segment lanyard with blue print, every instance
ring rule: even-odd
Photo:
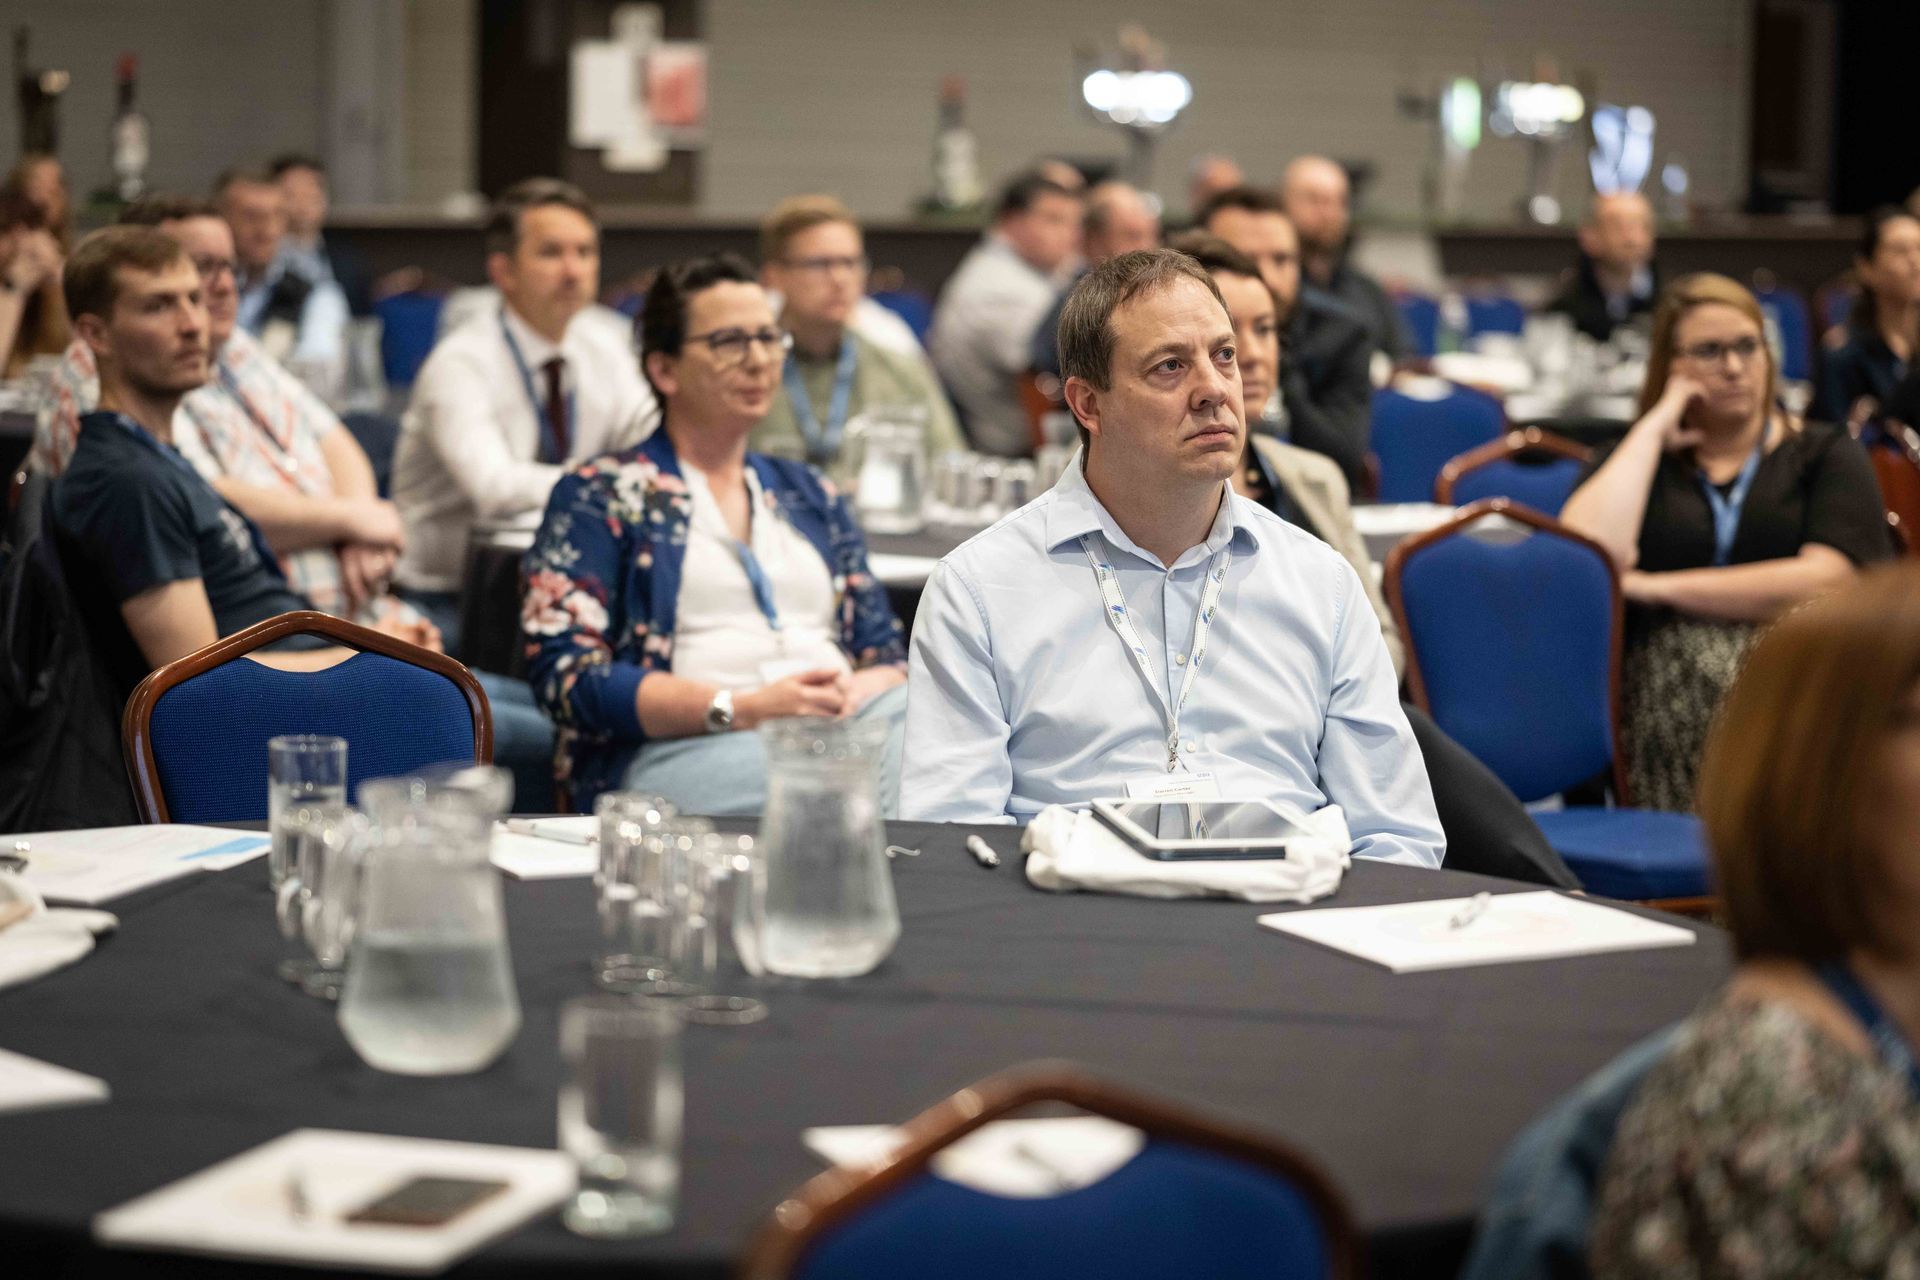
[[[807,460],[817,466],[832,462],[839,449],[847,417],[855,368],[855,344],[850,334],[842,338],[835,368],[834,382],[825,426],[816,417],[797,359],[789,358],[784,365],[783,379],[791,401],[796,421],[805,440]]]
[[[734,545],[743,568],[747,576],[757,605],[773,631],[777,633],[783,630],[771,582],[748,542],[736,541]]]
[[[176,448],[162,441],[122,414],[116,412],[111,415],[115,425],[129,434],[201,485],[211,488],[206,479]],[[216,490],[215,497],[242,522],[253,546],[263,565],[271,574],[284,579],[284,571],[261,530],[252,519],[219,496]]]
[[[1725,567],[1729,562],[1745,502],[1764,457],[1771,429],[1771,413],[1763,423],[1761,438],[1734,481],[1730,491],[1724,495],[1709,481],[1704,472],[1699,473],[1699,482],[1710,508],[1714,530],[1715,551],[1712,563],[1713,567]]]
[[[499,314],[500,329],[518,371],[526,396],[533,409],[541,440],[545,446],[542,451],[551,462],[559,463],[567,461],[561,440],[555,438],[548,414],[534,384],[532,372],[507,322],[505,308]],[[576,441],[576,406],[575,393],[569,390],[565,398],[565,435],[568,442]]]
[[[1842,1002],[1862,1025],[1884,1065],[1905,1079],[1914,1098],[1920,1101],[1920,1064],[1916,1063],[1913,1048],[1906,1036],[1887,1016],[1880,1005],[1848,965],[1840,961],[1831,961],[1816,967],[1817,974],[1833,995]]]
[[[1229,547],[1224,547],[1209,560],[1185,670],[1176,700],[1169,707],[1144,646],[1130,616],[1115,570],[1097,551],[1091,534],[1081,535],[1080,544],[1094,570],[1104,602],[1107,619],[1133,657],[1137,668],[1163,709],[1167,722],[1167,771],[1172,774],[1178,768],[1181,714],[1198,677],[1225,578],[1233,558]]]

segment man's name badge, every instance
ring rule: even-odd
[[[1221,794],[1212,771],[1194,774],[1182,773],[1137,776],[1125,782],[1126,795],[1131,799],[1163,801],[1204,798],[1219,798]]]

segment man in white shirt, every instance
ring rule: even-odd
[[[593,208],[579,188],[557,180],[535,178],[514,185],[496,202],[487,227],[488,275],[502,305],[473,317],[438,343],[416,380],[395,453],[392,490],[409,534],[396,577],[408,598],[429,613],[456,649],[461,579],[470,536],[476,523],[537,518],[553,485],[571,464],[635,444],[657,425],[658,407],[640,375],[630,341],[621,342],[582,316],[599,292],[599,238]]]
[[[1044,807],[1118,795],[1272,797],[1310,811],[1335,803],[1344,809],[1356,856],[1438,867],[1445,846],[1422,758],[1398,699],[1397,682],[1364,588],[1350,565],[1324,543],[1232,492],[1228,482],[1244,451],[1246,427],[1232,322],[1212,279],[1187,255],[1160,250],[1122,254],[1077,284],[1060,322],[1065,394],[1088,443],[1055,488],[962,546],[939,564],[919,605],[912,642],[901,816],[910,820],[1025,821]]]
[[[1029,371],[1033,332],[1049,312],[1076,259],[1080,244],[1082,207],[1079,195],[1036,173],[1016,178],[1000,196],[992,229],[964,259],[940,295],[929,343],[929,355],[957,406],[972,447],[984,453],[1021,457],[1033,451],[1033,435],[1019,392],[1019,379]]]

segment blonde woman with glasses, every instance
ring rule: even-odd
[[[1615,562],[1628,608],[1622,695],[1622,742],[1636,805],[1678,811],[1692,808],[1695,775],[1709,721],[1738,668],[1757,625],[1852,578],[1858,566],[1889,556],[1892,546],[1872,470],[1861,448],[1840,427],[1800,421],[1781,406],[1775,358],[1765,343],[1762,314],[1753,294],[1727,277],[1700,273],[1674,282],[1659,303],[1638,419],[1619,443],[1599,451],[1561,514],[1564,523],[1602,544]]]

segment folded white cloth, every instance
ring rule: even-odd
[[[1288,841],[1285,858],[1160,861],[1140,855],[1089,811],[1051,805],[1034,817],[1022,837],[1027,879],[1036,887],[1051,891],[1083,890],[1162,898],[1223,897],[1253,902],[1312,902],[1337,890],[1349,861],[1351,839],[1341,808],[1328,805],[1305,818],[1311,837]]]
[[[117,918],[109,913],[92,910],[49,909],[36,891],[19,875],[0,873],[0,909],[23,904],[29,908],[26,917],[0,929],[0,989],[28,982],[78,960],[94,948],[94,935],[117,927]]]

